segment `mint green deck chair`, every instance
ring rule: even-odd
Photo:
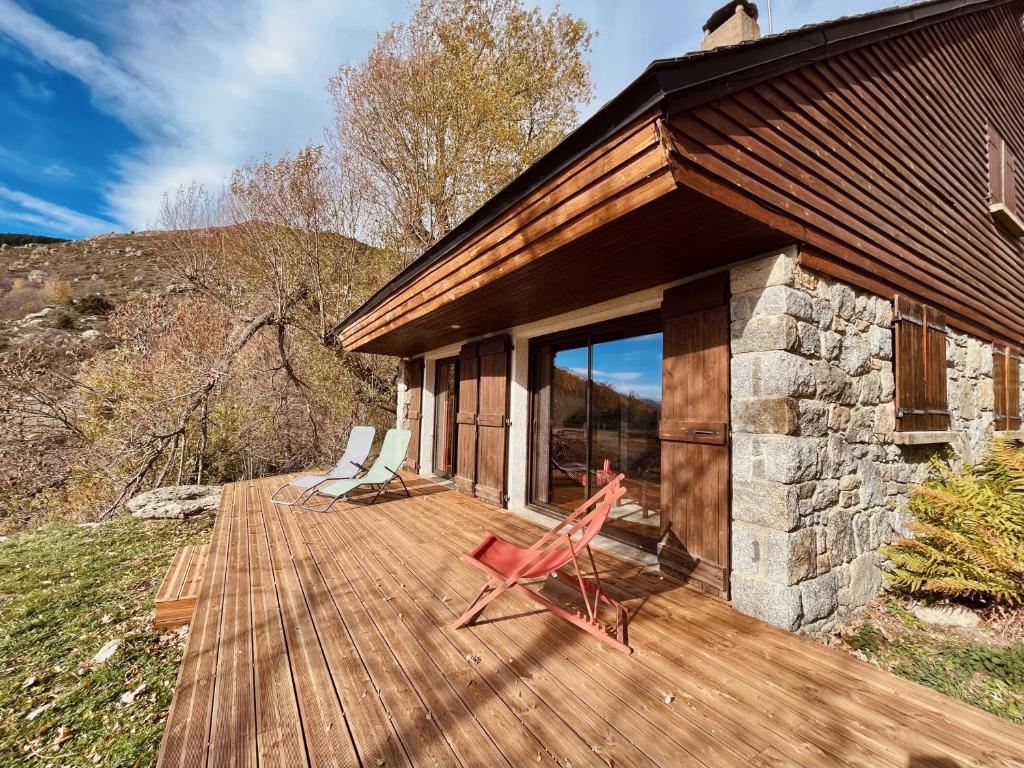
[[[386,432],[379,454],[370,468],[359,466],[365,473],[358,478],[340,480],[322,485],[306,501],[302,506],[307,510],[324,512],[330,509],[336,501],[356,489],[363,486],[377,487],[377,491],[370,503],[374,504],[396,478],[401,484],[407,496],[412,496],[399,473],[405,461],[412,434],[408,429],[391,429]],[[322,497],[331,501],[325,506],[312,506],[308,503],[317,497]]]

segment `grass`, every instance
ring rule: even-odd
[[[125,517],[90,529],[58,522],[12,536],[0,544],[0,765],[49,766],[148,766],[154,764],[183,649],[183,633],[160,633],[151,627],[154,597],[176,547],[209,540],[210,518],[192,521],[144,522]],[[106,664],[90,665],[91,658],[109,640],[121,640],[120,648]],[[27,716],[45,706],[31,721]],[[135,692],[130,703],[121,697]]]
[[[885,602],[871,607],[864,619],[842,631],[842,642],[851,650],[895,674],[932,688],[952,697],[1019,724],[1024,724],[1024,640],[1005,641],[982,629],[970,631],[938,628],[919,621],[898,598],[889,598]]]

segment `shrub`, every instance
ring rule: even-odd
[[[60,311],[53,315],[50,325],[55,329],[66,330],[73,330],[76,326],[76,321],[75,317],[72,313]]]
[[[89,293],[74,303],[75,308],[80,314],[88,316],[101,316],[109,314],[114,308],[114,303],[105,296],[95,293]]]
[[[893,560],[888,579],[894,588],[916,595],[953,597],[1014,605],[1024,604],[1024,449],[1020,445],[996,441],[983,462],[957,470],[944,466],[936,466],[936,475],[918,487],[912,494],[910,504],[912,539],[901,539],[882,550]]]

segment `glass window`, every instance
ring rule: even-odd
[[[659,318],[646,316],[537,343],[535,347],[533,484],[532,501],[556,511],[571,511],[619,473],[624,473],[627,492],[610,516],[610,524],[628,538],[656,542],[660,525],[660,441],[657,434],[661,415],[662,341]]]

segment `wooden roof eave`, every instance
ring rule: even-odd
[[[661,114],[659,110],[649,113],[595,148],[592,152],[538,190],[442,260],[418,274],[374,308],[340,330],[339,341],[346,350],[363,351],[377,339],[403,325],[455,301],[567,244],[677,189],[678,185],[666,144],[661,137]]]

